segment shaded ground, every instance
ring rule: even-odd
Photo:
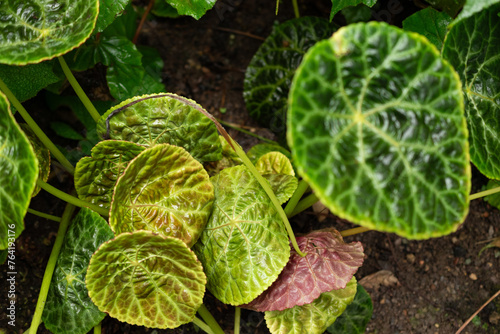
[[[423,241],[409,241],[391,234],[370,232],[345,239],[346,241],[359,240],[365,245],[366,262],[355,276],[359,279],[383,269],[393,272],[399,284],[369,290],[374,303],[374,313],[366,333],[454,333],[467,318],[500,288],[500,249],[490,249],[477,256],[483,245],[478,242],[500,235],[500,212],[479,199],[471,203],[470,212],[466,222],[457,232],[447,237]],[[138,43],[154,46],[159,50],[166,64],[162,75],[168,91],[194,99],[219,118],[251,129],[263,136],[273,138],[269,131],[260,128],[247,116],[242,95],[244,72],[251,58],[261,43],[259,39],[219,29],[233,29],[264,37],[268,35],[275,20],[281,22],[294,16],[288,1],[281,7],[278,17],[274,16],[274,2],[265,1],[219,0],[215,8],[199,21],[188,18],[173,20],[159,19],[147,22]],[[17,241],[16,257],[17,277],[17,305],[16,334],[28,328],[35,306],[43,274],[57,232],[57,224],[29,215],[26,219],[26,230]],[[480,314],[476,325],[470,324],[463,333],[500,333],[500,299],[495,303],[490,303]],[[295,232],[302,232],[332,226],[341,230],[351,228],[351,224],[330,215],[320,224],[313,212],[305,212],[293,220]],[[120,323],[108,317],[103,322],[103,333],[196,333],[191,324],[175,330],[153,330]],[[410,1],[391,1],[384,2],[374,15],[397,24],[403,16],[415,9]],[[234,309],[216,301],[211,295],[207,293],[206,304],[227,333],[232,333]],[[262,313],[242,311],[242,333],[268,333]],[[43,193],[33,200],[32,208],[61,216],[64,204]],[[302,2],[302,13],[327,17],[331,3],[326,0]],[[0,271],[0,328],[6,328],[5,308],[6,284],[6,269],[4,264]],[[50,182],[61,189],[70,191],[72,180],[56,170],[52,174]],[[233,130],[229,133],[246,148],[256,143],[256,139]],[[101,96],[102,90],[90,81],[82,80],[85,89],[92,96]],[[473,179],[473,192],[477,192],[485,182],[485,178],[476,175]],[[39,117],[40,123],[47,125],[47,117]],[[37,102],[31,102],[27,107],[37,108]],[[399,8],[387,4],[399,2]],[[48,333],[41,325],[39,332]],[[220,113],[221,108],[226,108],[227,113]]]

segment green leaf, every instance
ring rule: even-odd
[[[137,231],[133,233],[125,233],[102,245],[91,259],[86,278],[86,283],[90,297],[100,310],[119,320],[130,324],[156,328],[173,328],[192,321],[196,312],[202,303],[205,290],[206,278],[201,265],[194,254],[181,240],[169,237],[165,238],[148,231]]]
[[[214,296],[223,302],[233,305],[248,303],[259,295],[275,281],[289,259],[290,251],[288,236],[279,216],[264,190],[248,170],[242,165],[225,169],[211,179],[215,188],[215,200],[213,212],[207,225],[194,249],[205,269],[208,281],[207,286]]]
[[[2,50],[0,54],[0,63],[15,65],[23,65],[31,63],[36,63],[62,55],[82,44],[91,34],[96,22],[99,2],[95,0],[77,0],[69,2],[55,2],[51,0],[10,0],[0,2],[0,46]]]
[[[0,77],[20,102],[25,101],[33,97],[41,90],[51,84],[59,81],[60,78],[54,73],[53,69],[54,61],[47,61],[41,63],[23,66],[4,65],[0,63]]]
[[[221,144],[222,150],[222,159],[218,161],[214,162],[210,162],[204,165],[205,168],[211,177],[219,173],[223,169],[243,164],[242,160],[235,151],[228,143],[224,138],[224,137],[219,135],[219,139]],[[235,141],[234,144],[239,145]]]
[[[161,1],[155,1],[153,8],[151,12],[155,15],[160,17],[175,18],[179,17],[180,16],[176,9],[164,1],[160,0]]]
[[[139,15],[134,9],[134,8],[130,2],[125,8],[122,14],[118,17],[103,31],[102,35],[109,37],[114,37],[118,36],[125,37],[129,40],[132,40],[136,32],[139,20]]]
[[[32,147],[37,159],[38,163],[38,174],[37,178],[47,182],[50,172],[50,152],[35,134],[27,124],[23,123],[19,125],[28,139]],[[31,196],[34,197],[38,194],[40,188],[37,184]]]
[[[5,249],[10,246],[14,247],[14,238],[17,238],[24,229],[24,217],[27,211],[35,185],[38,174],[38,162],[32,147],[27,138],[16,122],[10,111],[9,103],[4,95],[0,92],[0,178],[0,210],[0,250]]]
[[[270,152],[263,155],[259,158],[255,164],[255,166],[258,172],[263,175],[268,174],[283,174],[288,175],[295,176],[295,171],[294,173],[293,167],[289,159],[283,154],[279,152]]]
[[[50,286],[42,317],[45,327],[53,333],[58,334],[83,334],[88,332],[101,321],[103,320],[106,314],[98,310],[89,297],[85,282],[86,273],[92,255],[101,244],[113,238],[114,236],[106,221],[98,214],[87,208],[82,208],[72,222],[65,237]]]
[[[467,0],[461,12],[460,13],[451,25],[452,26],[464,19],[468,18],[484,10],[493,5],[500,3],[500,0]],[[463,4],[465,0],[459,0]]]
[[[298,186],[298,180],[295,176],[283,174],[265,174],[261,176],[263,176],[269,183],[279,203],[282,204],[288,201],[293,195]]]
[[[363,4],[369,7],[373,7],[376,4],[377,0],[332,0],[332,7],[330,15],[330,21],[332,20],[336,13],[345,8],[349,6],[356,6],[360,4]]]
[[[279,152],[283,154],[289,159],[291,159],[291,154],[288,150],[277,144],[263,143],[254,146],[247,152],[247,156],[254,165],[257,162],[259,158],[267,153],[272,152]]]
[[[216,0],[188,0],[190,1],[182,0],[166,0],[166,2],[177,10],[178,14],[183,15],[187,15],[191,16],[197,20],[201,18],[205,13],[215,5]]]
[[[497,208],[498,209],[500,209],[500,192],[499,194],[498,192],[491,195],[486,196],[484,199],[486,201],[491,205]],[[496,180],[489,180],[486,186],[485,190],[489,190],[495,188],[500,187],[500,181]]]
[[[123,175],[119,178],[115,188],[110,211],[109,223],[115,233],[129,232],[139,230],[147,230],[156,232],[164,236],[173,236],[183,241],[190,247],[196,242],[206,225],[211,212],[214,199],[214,191],[208,175],[201,164],[192,157],[183,148],[166,144],[161,144],[145,150],[130,162]]]
[[[367,22],[371,20],[372,16],[372,10],[364,4],[361,3],[355,6],[350,6],[345,8],[341,10],[341,12],[344,17],[346,21],[346,25],[353,23],[362,22]]]
[[[81,159],[76,165],[74,177],[75,187],[79,198],[86,201],[109,209],[114,190],[118,177],[122,175],[129,162],[141,153],[145,148],[139,145],[129,142],[123,141],[108,140],[98,143],[92,150],[92,156]]]
[[[463,7],[466,0],[426,0],[427,2],[437,9],[443,11],[449,15],[453,17],[455,17],[462,7]],[[469,3],[474,2],[478,2],[478,0],[468,0]],[[479,2],[480,2],[485,0],[479,0]]]
[[[441,51],[447,31],[447,27],[453,19],[449,15],[443,12],[439,12],[432,8],[428,7],[412,15],[403,21],[403,26],[404,30],[416,32],[428,38],[430,42],[436,46]]]
[[[467,132],[463,110],[463,99],[458,76],[447,62],[441,59],[436,48],[420,35],[406,32],[384,23],[371,22],[351,25],[340,30],[329,40],[320,42],[308,52],[297,72],[290,94],[288,138],[299,174],[306,180],[319,198],[334,214],[368,228],[396,233],[407,238],[418,239],[441,236],[455,231],[467,215],[471,175],[468,151]]]
[[[120,16],[122,12],[131,0],[100,0],[100,4],[99,13],[96,24],[95,32],[102,32],[107,27],[114,21],[116,17]]]
[[[353,277],[351,281],[347,284],[346,288],[323,293],[315,300],[312,303],[301,306],[296,306],[292,308],[281,311],[269,311],[265,312],[265,318],[267,326],[272,334],[321,334],[343,313],[346,308],[354,299],[356,292],[356,279]]]
[[[362,286],[358,282],[357,287],[357,291],[353,301],[337,319],[333,324],[327,328],[328,333],[333,334],[342,334],[346,333],[353,334],[361,334],[365,333],[366,327],[372,316],[373,310],[373,304],[370,296]]]
[[[57,121],[55,121],[50,123],[50,126],[53,131],[58,135],[64,138],[74,140],[83,140],[84,138],[83,136],[72,127],[69,124]]]
[[[329,37],[335,29],[326,19],[314,17],[305,17],[297,19],[293,19],[275,27],[270,35],[260,47],[253,57],[245,73],[244,90],[245,103],[250,114],[254,119],[258,120],[261,125],[269,128],[277,134],[284,135],[286,128],[286,114],[288,93],[294,73],[306,51],[318,41]]]
[[[152,146],[158,144],[167,143],[185,148],[193,157],[202,162],[209,161],[216,161],[221,159],[221,148],[216,128],[212,121],[194,107],[199,107],[194,101],[172,94],[161,94],[159,95],[139,96],[125,101],[109,110],[98,122],[97,129],[99,136],[104,139],[113,139],[130,141],[141,145]]]
[[[500,179],[500,159],[497,153],[500,142],[498,135],[500,128],[500,21],[500,4],[488,8],[453,25],[449,32],[443,48],[443,57],[451,63],[459,74],[463,85],[463,94],[465,98],[465,108],[470,136],[469,140],[471,159],[481,173],[492,179]]]

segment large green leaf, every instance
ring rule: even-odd
[[[417,239],[441,236],[455,231],[467,214],[470,185],[470,170],[466,123],[463,110],[463,99],[458,76],[447,62],[441,59],[436,48],[420,35],[406,32],[383,23],[372,22],[351,25],[340,30],[329,40],[320,42],[310,50],[296,73],[290,95],[288,138],[298,170],[324,204],[337,215],[369,228],[396,233],[407,238]]]
[[[42,318],[45,327],[55,334],[83,334],[88,332],[107,315],[97,309],[88,295],[88,291],[85,285],[85,277],[91,256],[101,244],[113,238],[114,236],[106,221],[98,214],[87,208],[82,208],[76,217],[72,221],[65,237],[50,286]]]
[[[316,17],[305,17],[297,19],[293,19],[275,27],[270,35],[260,47],[253,57],[245,73],[244,90],[244,96],[247,108],[251,116],[257,120],[262,125],[269,128],[274,132],[282,135],[285,133],[287,101],[289,89],[294,73],[306,51],[318,41],[329,37],[335,29],[327,20]]]
[[[403,21],[403,28],[408,31],[416,32],[428,38],[430,42],[436,46],[441,51],[447,31],[447,27],[453,19],[449,15],[443,12],[436,11],[434,8],[428,7],[412,15]]]
[[[0,55],[0,63],[15,65],[24,65],[30,63],[35,63],[61,55],[81,45],[91,34],[96,22],[99,4],[98,0],[55,1],[51,0],[9,0],[0,2],[0,44],[2,51]]]
[[[86,278],[86,283],[90,297],[100,310],[121,321],[136,325],[157,328],[173,328],[192,321],[196,312],[202,303],[205,290],[206,278],[201,265],[192,251],[179,239],[161,236],[148,231],[137,231],[133,233],[125,233],[102,245],[91,259]]]
[[[11,245],[14,247],[14,238],[17,238],[24,229],[24,217],[27,211],[35,185],[38,174],[38,162],[32,147],[26,136],[22,131],[11,114],[9,104],[5,96],[0,91],[0,185],[0,213],[0,250],[5,249]]]
[[[493,5],[500,3],[500,0],[467,0],[463,8],[463,9],[452,24],[452,26],[462,20],[472,16]],[[466,0],[454,0],[462,3]]]
[[[345,8],[351,6],[355,6],[359,4],[363,4],[369,7],[371,7],[375,5],[377,1],[378,0],[332,0],[332,7],[330,15],[330,21],[332,20],[336,13]]]
[[[99,13],[96,24],[95,31],[97,32],[101,32],[115,20],[115,18],[119,16],[131,0],[100,0],[100,4]]]
[[[343,334],[347,333],[352,334],[364,334],[366,330],[366,327],[372,316],[373,310],[373,304],[370,296],[362,286],[358,282],[356,294],[352,303],[348,305],[344,312],[340,315],[332,325],[328,327],[327,332],[333,334]]]
[[[205,269],[208,280],[208,288],[220,301],[233,305],[238,305],[250,302],[258,296],[274,282],[288,261],[290,254],[288,236],[279,216],[264,190],[248,170],[242,165],[225,169],[211,179],[215,187],[215,197],[214,210],[207,225],[194,249]]]
[[[161,94],[136,97],[125,101],[109,110],[98,122],[97,129],[99,136],[104,139],[114,139],[130,141],[141,145],[150,146],[158,144],[167,143],[185,148],[191,155],[201,162],[210,161],[216,161],[222,159],[220,142],[216,128],[212,121],[195,108],[200,108],[194,101],[172,94]]]
[[[354,299],[356,292],[356,280],[354,276],[344,289],[327,292],[322,293],[318,298],[311,303],[301,306],[296,306],[292,308],[281,311],[265,311],[265,317],[266,323],[269,329],[272,334],[321,334],[343,313],[346,308]]]
[[[500,93],[500,19],[498,15],[500,8],[500,3],[462,20],[454,25],[449,32],[443,48],[443,55],[455,68],[459,74],[463,85],[463,94],[465,98],[465,108],[470,136],[470,147],[471,160],[483,174],[490,178],[500,179],[500,157],[497,153],[500,147]]]
[[[134,143],[123,141],[108,140],[98,143],[92,150],[92,156],[81,159],[76,165],[74,178],[75,180],[75,187],[79,198],[105,208],[109,209],[115,185],[119,176],[121,176],[130,161],[141,153],[145,148]]]
[[[32,146],[34,152],[36,156],[38,163],[38,174],[37,178],[43,181],[47,181],[50,173],[50,152],[47,148],[35,134],[27,124],[23,123],[20,126]],[[37,195],[40,189],[40,188],[37,184],[34,190],[32,196],[33,197]]]
[[[205,227],[212,210],[214,191],[208,175],[201,164],[192,157],[183,148],[166,144],[160,144],[144,151],[131,161],[116,185],[111,206],[109,222],[115,233],[129,232],[137,230],[150,230],[165,236],[171,236],[181,239],[190,247],[194,244]]]
[[[190,1],[182,0],[159,0],[161,1],[165,1],[177,10],[178,14],[183,15],[188,15],[198,20],[205,14],[207,10],[211,9],[215,4],[217,0],[188,0]]]

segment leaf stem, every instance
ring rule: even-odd
[[[299,183],[297,188],[285,207],[284,211],[288,218],[292,217],[292,213],[297,205],[297,204],[303,195],[307,190],[309,186],[307,182],[306,181],[302,179]]]
[[[36,334],[38,327],[41,322],[41,319],[45,304],[51,280],[56,264],[66,231],[68,227],[75,208],[76,207],[68,203],[64,211],[53,248],[45,270],[34,315],[32,321],[29,333]]]
[[[55,222],[59,222],[61,221],[61,217],[59,217],[48,214],[35,210],[28,208],[28,213],[50,220],[57,221]]]
[[[79,84],[62,56],[59,56],[58,59],[61,66],[65,75],[79,98],[81,100],[85,107],[96,123],[98,122],[101,116],[92,103]]]
[[[224,334],[224,332],[220,326],[209,311],[203,303],[198,310],[197,312],[211,329],[212,330],[214,334]]]
[[[95,326],[94,327],[94,334],[101,334],[101,326],[102,322],[98,322],[100,323]]]
[[[354,228],[350,229],[340,232],[342,237],[353,236],[351,235],[359,234],[365,232],[372,230],[371,229],[364,227],[356,227],[358,228]]]
[[[292,0],[295,16],[296,18],[300,18],[299,8],[298,5],[297,0]]]
[[[91,203],[82,200],[78,198],[68,194],[37,178],[37,183],[40,187],[54,196],[62,200],[74,205],[78,207],[87,207],[98,213],[103,216],[108,217],[109,215],[109,211],[103,208]]]
[[[307,209],[313,205],[319,200],[317,196],[314,194],[310,194],[305,198],[300,201],[296,206],[292,213],[289,216],[289,218],[294,216],[298,214]]]
[[[132,41],[133,44],[136,44],[141,31],[144,24],[148,16],[154,5],[155,1],[156,0],[150,0],[148,5],[145,11],[142,16],[139,24],[137,28],[133,38]]]
[[[469,200],[472,200],[487,196],[492,194],[500,192],[500,187],[496,187],[488,190],[473,194],[472,193],[469,197]]]
[[[192,322],[195,324],[204,331],[209,334],[215,334],[211,328],[204,322],[200,319],[196,317],[195,316]]]
[[[235,306],[235,312],[234,329],[234,334],[240,334],[240,324],[241,314],[241,310],[240,308]]]
[[[74,168],[73,166],[60,151],[45,134],[31,117],[26,110],[10,90],[4,82],[0,78],[0,90],[2,90],[8,98],[12,104],[18,111],[20,115],[41,141],[49,150],[52,154],[70,174],[74,175]]]

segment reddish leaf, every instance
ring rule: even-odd
[[[289,262],[273,285],[249,304],[239,306],[261,312],[267,311],[282,310],[310,303],[317,298],[324,292],[345,288],[357,270],[363,263],[363,248],[360,242],[345,244],[339,232],[331,228],[312,232],[305,236],[296,238],[300,249],[308,254],[304,257],[299,256],[292,248]]]

